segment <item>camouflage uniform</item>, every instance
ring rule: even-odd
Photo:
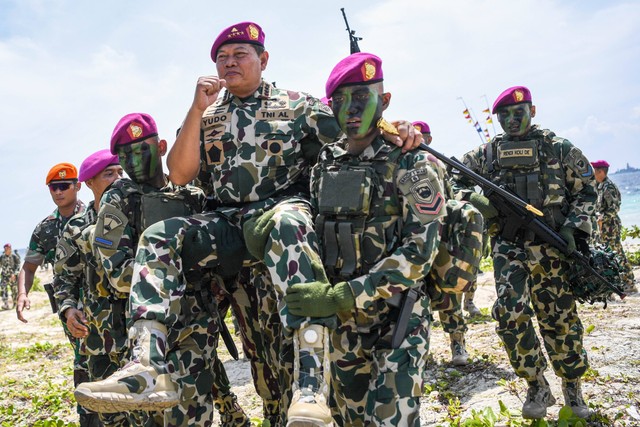
[[[621,203],[621,195],[617,187],[609,177],[605,177],[603,181],[597,184],[597,195],[596,214],[600,229],[599,238],[600,242],[609,247],[620,255],[622,271],[621,277],[625,285],[625,289],[632,289],[635,285],[635,281],[632,269],[623,250],[620,233],[622,224],[618,214]]]
[[[487,227],[493,234],[493,259],[497,296],[491,315],[497,322],[496,331],[502,340],[516,374],[532,383],[546,370],[547,362],[534,329],[533,316],[537,317],[546,350],[555,373],[563,379],[572,380],[580,378],[589,366],[586,351],[582,345],[583,327],[577,313],[576,304],[567,281],[568,264],[565,257],[556,249],[539,241],[527,230],[510,228],[511,223],[499,215],[497,220],[490,220]],[[584,155],[566,139],[556,137],[553,132],[532,126],[527,135],[519,140],[500,134],[490,142],[466,154],[462,160],[470,169],[499,185],[504,185],[544,213],[544,221],[557,232],[562,225],[576,228],[576,243],[587,240],[591,232],[591,216],[594,212],[596,197],[593,170]],[[458,182],[467,197],[473,184],[460,177]],[[531,153],[526,158],[518,153]]]
[[[202,118],[201,153],[205,171],[210,175],[205,185],[211,185],[212,194],[208,194],[219,207],[212,211],[197,216],[169,219],[143,232],[137,257],[141,264],[136,266],[131,296],[133,320],[145,319],[158,321],[167,325],[171,331],[179,327],[177,316],[185,289],[182,273],[181,253],[185,234],[189,228],[197,228],[210,242],[210,254],[198,263],[201,268],[213,268],[233,261],[218,262],[218,240],[226,236],[236,240],[242,237],[242,224],[259,209],[275,208],[281,214],[272,234],[277,234],[281,227],[291,225],[291,221],[302,222],[312,234],[313,227],[308,199],[308,181],[310,165],[314,163],[323,142],[333,141],[340,131],[328,108],[318,100],[303,93],[283,90],[263,81],[253,96],[242,100],[227,92],[205,111]],[[300,276],[297,282],[306,282],[313,276],[310,270],[305,271],[309,276],[300,275],[293,259],[283,260],[279,259],[266,264],[280,298],[285,292],[280,284],[289,283],[286,276],[274,275],[274,271],[284,269]],[[245,249],[241,248],[235,258],[241,260]],[[282,216],[288,217],[283,222],[278,221]]]
[[[419,402],[423,389],[424,373],[429,345],[430,301],[420,279],[427,275],[436,256],[445,209],[444,172],[434,158],[421,151],[402,154],[378,137],[358,156],[350,156],[345,149],[346,140],[330,145],[321,154],[312,176],[312,202],[318,215],[316,222],[318,235],[322,237],[323,261],[330,280],[333,284],[346,280],[355,298],[355,306],[350,312],[338,312],[338,326],[330,335],[332,410],[337,425],[361,426],[368,425],[403,425],[420,426]],[[398,348],[392,348],[391,342],[399,310],[389,302],[392,297],[401,295],[410,288],[419,289],[423,295],[413,306],[404,338]]]
[[[67,223],[71,217],[84,212],[85,206],[83,202],[78,200],[74,209],[73,215],[68,218],[62,217],[57,209],[37,225],[32,234],[27,252],[25,256],[25,261],[35,265],[41,265],[49,263],[53,264],[55,260],[56,248],[58,242]],[[74,386],[89,380],[86,362],[86,358],[79,353],[79,340],[73,337],[68,331],[65,323],[62,321],[62,327],[74,350]],[[82,407],[78,406],[77,410],[81,417],[90,413]]]
[[[54,286],[59,314],[62,321],[66,323],[66,310],[70,308],[81,310],[85,315],[88,334],[86,338],[80,340],[79,352],[87,361],[89,380],[94,381],[106,378],[122,366],[128,357],[126,321],[125,315],[128,295],[114,290],[109,284],[93,250],[93,230],[97,217],[93,201],[86,210],[70,219],[59,241],[56,253]],[[125,413],[108,414],[99,413],[99,417],[105,426],[129,426],[131,421],[140,421],[144,416],[131,417]]]
[[[213,363],[216,357],[214,343],[217,339],[217,313],[203,301],[212,300],[210,288],[211,278],[207,272],[198,272],[185,278],[189,284],[175,312],[175,328],[168,337],[167,359],[172,378],[180,387],[181,403],[164,413],[164,426],[189,425],[210,425],[213,415],[212,391],[228,389],[228,384],[214,384]],[[143,197],[169,195],[184,197],[184,202],[179,204],[182,214],[199,212],[204,208],[205,198],[201,190],[193,186],[179,187],[170,183],[159,189],[146,184],[140,185],[128,179],[119,179],[103,195],[95,233],[95,247],[108,279],[112,293],[127,296],[135,286],[135,262],[134,254],[140,257],[139,237],[144,231],[153,229],[163,223],[155,223],[155,219],[143,217],[154,214],[144,207]],[[216,368],[220,373],[217,377],[223,381],[226,377],[223,366],[217,363]],[[131,323],[138,319],[134,307],[126,319],[132,318]],[[193,357],[194,352],[200,356]],[[166,212],[159,215],[170,215]]]
[[[7,255],[3,253],[0,256],[0,269],[1,273],[0,292],[2,298],[3,306],[8,308],[8,289],[11,288],[11,296],[14,304],[14,306],[17,300],[17,277],[21,267],[19,258],[17,254],[12,252],[11,254]],[[10,276],[14,276],[13,280]]]

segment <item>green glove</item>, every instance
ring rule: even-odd
[[[478,209],[485,219],[495,218],[498,214],[497,209],[492,205],[489,199],[482,195],[474,192],[472,192],[469,200],[472,205]]]
[[[288,288],[287,293],[284,299],[290,313],[300,316],[311,317],[328,317],[333,315],[340,311],[347,311],[353,308],[355,304],[355,299],[347,282],[341,282],[333,286],[327,282],[311,282],[307,283],[296,284]]]
[[[273,218],[276,210],[272,209],[265,212],[261,210],[256,211],[253,216],[244,223],[243,228],[243,234],[247,249],[252,256],[261,261],[264,259],[264,256],[266,244],[271,231],[275,225],[275,221]]]
[[[192,226],[186,230],[181,253],[182,263],[182,268],[185,272],[193,268],[196,264],[207,256],[212,252],[212,242],[208,233],[196,226]]]
[[[566,226],[562,226],[559,231],[559,233],[567,243],[567,247],[569,254],[573,253],[576,249],[576,244],[574,235],[575,229],[571,227]]]

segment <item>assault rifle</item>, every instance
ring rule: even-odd
[[[544,216],[539,210],[525,202],[514,194],[488,180],[469,169],[461,162],[454,157],[449,158],[423,143],[419,146],[452,168],[452,173],[462,175],[472,181],[481,188],[486,196],[499,212],[506,217],[511,226],[515,226],[529,230],[535,234],[540,240],[556,248],[566,256],[583,267],[587,274],[623,299],[626,295],[593,268],[588,258],[580,252],[575,250],[570,252],[566,241],[558,233],[536,216]]]
[[[341,10],[346,26],[346,30],[347,30],[349,34],[350,46],[350,53],[352,54],[360,52],[360,49],[358,43],[363,38],[359,37],[355,37],[355,30],[351,30],[343,7]]]

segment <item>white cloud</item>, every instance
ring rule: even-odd
[[[146,110],[155,116],[162,135],[171,141],[191,102],[197,76],[216,72],[208,55],[212,40],[226,24],[253,19],[264,27],[271,58],[265,78],[282,86],[323,96],[325,80],[334,64],[348,53],[348,43],[338,1],[314,2],[282,1],[275,5],[257,1],[239,1],[229,8],[204,0],[183,3],[164,0],[152,2],[90,2],[18,0],[0,5],[0,61],[3,71],[0,89],[2,128],[0,168],[18,186],[2,186],[0,197],[11,209],[2,211],[2,233],[18,247],[24,246],[34,225],[54,208],[43,182],[47,169],[57,162],[70,161],[79,164],[87,154],[107,146],[113,126],[124,113]],[[350,1],[345,7],[352,27],[362,39],[360,49],[378,54],[384,60],[385,86],[394,95],[387,117],[425,120],[432,126],[435,147],[455,156],[481,143],[476,131],[464,120],[460,95],[483,121],[486,94],[490,103],[505,87],[523,83],[531,88],[538,113],[535,121],[570,139],[590,157],[607,158],[615,169],[638,158],[636,144],[640,117],[638,72],[640,55],[640,3],[619,0],[609,2],[542,0],[464,0],[453,2],[412,0]],[[82,196],[87,202],[91,195],[83,189]]]

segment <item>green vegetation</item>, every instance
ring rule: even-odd
[[[633,238],[637,239],[640,238],[640,228],[636,224],[628,228],[623,226],[621,230],[621,240],[623,241],[629,238]],[[625,251],[627,258],[632,265],[640,265],[640,249],[635,251]]]
[[[61,416],[68,415],[71,419],[75,410],[75,401],[73,397],[72,375],[68,372],[61,372],[53,368],[53,362],[61,358],[68,358],[70,366],[72,362],[72,351],[68,344],[52,344],[48,342],[39,342],[27,347],[12,349],[0,336],[0,358],[3,362],[4,370],[3,375],[0,379],[0,394],[1,398],[0,411],[0,426],[71,427],[77,426],[77,423],[65,421]]]

